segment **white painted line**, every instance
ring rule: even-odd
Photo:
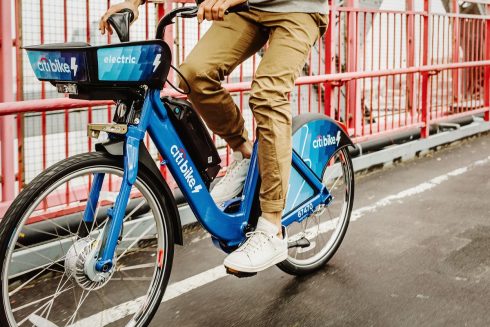
[[[369,213],[373,213],[380,209],[389,205],[399,200],[425,192],[439,185],[453,177],[461,175],[475,167],[490,163],[490,155],[488,157],[461,168],[456,169],[450,172],[436,177],[428,181],[384,198],[371,205],[363,207],[353,211],[351,217],[352,222],[357,220]],[[227,276],[224,267],[220,265],[211,269],[168,286],[162,302],[168,301],[202,286],[220,279]],[[144,302],[144,297],[140,298],[121,304],[93,315],[78,322],[71,326],[84,327],[90,327],[99,326],[101,323],[106,324],[112,323],[129,315],[133,315]],[[331,229],[328,225],[331,225],[329,221],[321,224],[320,231],[325,232]],[[198,242],[206,237],[202,237],[197,240]]]
[[[116,306],[98,313],[79,321],[71,326],[82,327],[90,327],[106,325],[128,316],[129,315],[134,315],[144,302],[144,297],[142,297],[129,301]],[[224,267],[220,265],[216,267],[178,282],[171,284],[167,288],[162,302],[165,302],[191,291],[197,288],[227,276],[226,272]]]

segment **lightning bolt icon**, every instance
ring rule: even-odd
[[[341,138],[341,131],[339,130],[336,137],[337,145],[338,148]]]
[[[157,54],[153,63],[154,68],[153,71],[154,73],[160,64],[161,62],[160,58],[161,60],[161,54]]]
[[[77,74],[78,66],[76,63],[76,59],[77,58],[73,57],[71,59],[71,68],[74,72],[74,76],[78,75]]]

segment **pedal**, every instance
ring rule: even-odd
[[[250,273],[242,272],[231,269],[227,267],[225,267],[226,269],[226,273],[237,277],[240,278],[245,278],[252,277],[258,274],[256,273]]]
[[[288,248],[297,248],[295,247],[305,248],[309,247],[311,244],[309,240],[305,237],[302,237],[302,238],[296,241],[290,242],[288,244]]]

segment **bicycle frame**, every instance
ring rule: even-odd
[[[168,116],[166,108],[160,99],[160,89],[150,89],[147,93],[143,106],[139,125],[129,126],[124,145],[124,173],[120,191],[113,207],[108,210],[109,221],[104,231],[104,235],[96,267],[97,271],[108,271],[112,266],[112,261],[121,231],[123,220],[131,189],[136,180],[138,169],[138,157],[140,142],[148,131],[170,172],[176,181],[197,219],[213,237],[230,247],[237,246],[244,240],[254,197],[259,188],[259,175],[257,155],[257,143],[255,143],[249,171],[244,187],[242,199],[239,210],[234,213],[225,213],[213,200],[204,182],[198,172],[191,158],[186,155],[187,152]],[[319,205],[328,203],[331,197],[328,191],[321,181],[293,150],[292,164],[314,191],[314,196],[291,211],[282,220],[283,225],[287,226],[296,221],[301,221],[310,215]],[[88,199],[89,203],[97,203],[103,179],[103,174],[97,174]],[[85,222],[92,222],[94,217],[93,210],[86,209],[84,216]]]

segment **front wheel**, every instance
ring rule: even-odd
[[[319,208],[311,215],[299,223],[295,222],[287,227],[288,241],[293,242],[305,237],[310,242],[309,246],[304,248],[296,247],[289,249],[287,260],[277,265],[280,269],[287,273],[295,275],[304,275],[319,269],[331,259],[339,247],[344,237],[349,223],[354,197],[354,172],[350,155],[346,146],[336,151],[323,168],[322,181],[334,199],[326,206]]]
[[[112,269],[104,274],[89,269],[87,263],[94,260],[93,251],[98,242],[98,236],[108,222],[107,210],[113,206],[120,187],[124,171],[122,160],[110,156],[104,153],[88,153],[69,158],[53,166],[34,179],[20,194],[7,212],[0,225],[1,296],[0,326],[106,326],[147,326],[161,301],[168,282],[173,258],[173,229],[161,186],[141,164],[137,179],[132,189]],[[104,176],[100,195],[97,203],[87,201],[90,190],[96,176]],[[92,224],[83,219],[85,208],[93,205],[94,219]]]

